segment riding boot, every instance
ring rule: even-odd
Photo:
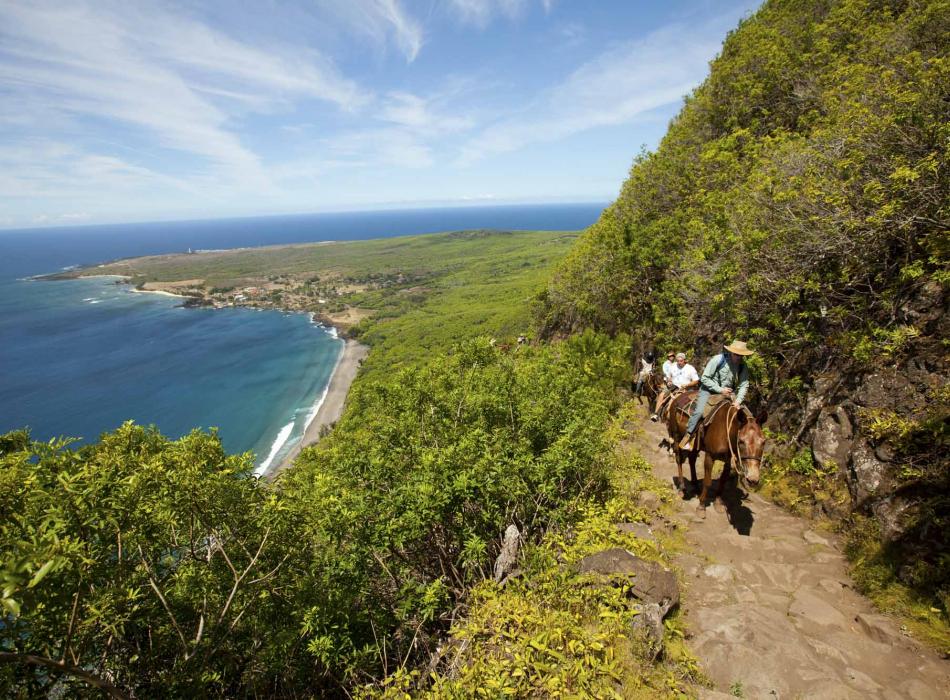
[[[689,432],[685,433],[678,446],[680,450],[688,451],[692,451],[693,434]]]

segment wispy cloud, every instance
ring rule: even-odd
[[[450,6],[459,18],[465,23],[484,28],[499,16],[512,20],[517,19],[524,16],[532,0],[450,0]],[[542,0],[541,4],[546,14],[553,8],[553,0]]]
[[[12,145],[0,145],[0,211],[8,220],[4,225],[51,225],[120,218],[140,218],[144,215],[142,193],[148,193],[149,215],[153,216],[183,200],[199,198],[208,203],[230,184],[217,178],[206,180],[198,176],[180,179],[126,161],[113,155],[88,151],[75,145],[37,138]],[[29,203],[35,203],[31,215]]]
[[[340,165],[396,166],[400,168],[422,168],[431,166],[435,162],[431,147],[418,135],[400,127],[383,127],[372,129],[356,130],[335,135],[332,140],[327,142],[326,147],[333,161]]]
[[[115,121],[148,132],[161,146],[200,156],[235,179],[263,184],[265,179],[258,157],[243,143],[230,125],[236,111],[272,109],[288,96],[316,98],[349,110],[369,99],[356,84],[340,76],[326,60],[311,50],[299,59],[239,42],[196,21],[158,8],[145,6],[5,3],[0,6],[0,83],[14,98],[45,106],[47,114]]]
[[[475,124],[471,117],[455,115],[450,109],[448,96],[424,97],[407,92],[395,91],[388,94],[378,115],[379,119],[396,124],[430,137],[462,131],[470,128]]]
[[[337,0],[317,0],[324,11],[335,16],[346,24],[349,30],[369,37],[380,46],[384,46],[392,40],[410,64],[415,60],[424,43],[424,36],[421,23],[415,18],[400,4],[399,0],[348,0],[344,3]]]
[[[668,26],[640,40],[616,45],[580,66],[558,85],[545,91],[518,111],[491,124],[463,146],[459,163],[467,165],[487,156],[516,150],[533,143],[555,141],[590,129],[627,123],[654,109],[680,100],[702,80],[708,61],[716,54],[719,44],[715,32],[693,30],[680,26]]]

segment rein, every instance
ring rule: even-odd
[[[743,457],[741,453],[741,445],[737,431],[735,447],[731,438],[731,429],[740,412],[745,412],[753,421],[754,418],[745,406],[736,409],[730,405],[727,415],[726,422],[726,432],[727,442],[729,446],[731,461],[735,464],[737,472],[745,479],[746,473],[743,462],[745,460],[755,461],[761,463],[761,458],[749,457]]]

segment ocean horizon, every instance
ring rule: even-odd
[[[377,211],[234,219],[85,226],[0,231],[0,416],[0,433],[27,427],[38,441],[70,436],[86,443],[130,420],[156,427],[173,439],[199,428],[215,428],[229,453],[253,452],[256,471],[280,462],[299,441],[326,391],[343,346],[334,330],[315,323],[310,315],[269,310],[182,308],[180,299],[154,294],[137,294],[111,277],[39,282],[32,277],[121,258],[192,250],[225,249],[308,242],[360,240],[479,228],[507,230],[579,230],[594,222],[604,206],[560,204]]]

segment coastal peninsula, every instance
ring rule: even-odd
[[[362,370],[372,377],[385,369],[422,363],[434,352],[446,351],[461,338],[482,335],[502,338],[519,336],[530,328],[528,302],[541,287],[554,264],[560,260],[577,238],[578,232],[472,230],[362,241],[326,242],[168,254],[125,259],[59,273],[50,280],[107,275],[119,276],[135,290],[181,296],[185,306],[258,308],[311,313],[315,320],[337,329],[343,338],[356,339],[373,349]]]

